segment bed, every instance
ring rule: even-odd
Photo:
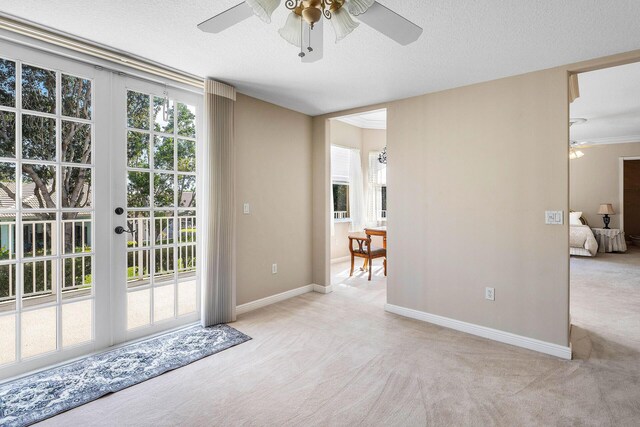
[[[591,229],[586,221],[582,216],[582,212],[570,212],[570,255],[585,256],[593,257],[597,254],[598,248],[598,244]]]

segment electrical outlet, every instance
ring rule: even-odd
[[[243,213],[246,214],[250,214],[250,207],[249,203],[244,203],[243,208]]]
[[[272,265],[272,274],[277,274],[277,264],[275,263],[273,264]]]
[[[493,301],[495,300],[495,289],[491,287],[486,287],[485,290],[485,299]]]

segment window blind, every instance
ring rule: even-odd
[[[383,208],[383,189],[386,185],[386,164],[380,163],[378,159],[380,152],[369,152],[369,185],[367,199],[367,221],[372,224],[377,224],[381,221],[386,220],[386,212]]]
[[[332,145],[331,148],[331,173],[333,182],[344,182],[348,183],[350,178],[350,151],[349,149]]]
[[[376,185],[386,185],[386,164],[380,163],[378,159],[380,152],[369,152],[369,183]]]

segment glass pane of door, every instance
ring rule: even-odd
[[[197,107],[179,98],[153,94],[153,88],[126,89],[126,149],[126,200],[127,255],[126,264],[126,327],[128,331],[152,328],[159,330],[197,318],[199,305],[196,281],[197,208],[196,203],[196,167]]]
[[[80,345],[90,344],[95,340],[94,293],[94,186],[95,181],[94,148],[95,119],[93,114],[95,79],[45,65],[28,63],[16,59],[0,58],[0,230],[0,367],[62,352]]]

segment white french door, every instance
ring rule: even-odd
[[[118,126],[113,147],[115,204],[123,210],[115,214],[114,223],[123,228],[115,237],[113,258],[119,275],[115,280],[124,282],[125,286],[117,287],[115,298],[121,311],[115,318],[125,322],[114,327],[119,341],[129,340],[196,321],[199,317],[200,297],[197,264],[197,189],[198,185],[196,160],[197,138],[200,134],[202,96],[130,78],[120,78],[115,87],[115,110]]]
[[[109,74],[94,67],[66,60],[33,50],[2,42],[0,46],[0,379],[48,364],[59,362],[109,345],[109,273],[108,268],[109,236],[100,231],[108,228],[110,199],[95,195],[111,193],[108,184],[109,164],[95,160],[108,156]]]
[[[100,350],[114,344],[194,322],[199,318],[199,285],[196,263],[197,255],[196,155],[202,99],[200,95],[129,78],[103,69],[0,40],[0,380]],[[118,225],[128,230],[119,235],[114,231]]]

